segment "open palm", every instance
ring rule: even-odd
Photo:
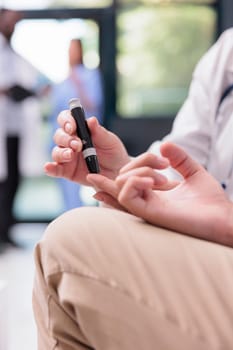
[[[140,217],[153,224],[171,229],[205,239],[216,240],[213,238],[223,231],[224,221],[221,208],[229,208],[229,201],[226,196],[219,183],[198,164],[189,157],[181,148],[170,143],[167,143],[161,146],[161,152],[163,156],[168,158],[172,167],[178,171],[183,176],[184,180],[178,185],[172,189],[163,191],[157,190],[153,191],[153,179],[146,177],[130,177],[123,185],[118,195],[119,203],[127,209],[131,213]]]

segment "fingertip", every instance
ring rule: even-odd
[[[46,175],[50,175],[51,169],[51,168],[53,165],[54,164],[50,162],[46,162],[43,167],[44,172]]]
[[[95,130],[100,126],[98,119],[94,116],[90,117],[87,120],[89,128],[91,129],[92,133],[96,131]]]
[[[48,175],[48,171],[46,167],[44,165],[43,169],[43,173],[46,175]]]
[[[145,176],[143,177],[137,176],[133,176],[129,178],[128,182],[129,186],[136,187],[142,189],[148,188],[148,187],[152,188],[154,184],[154,180],[150,177]]]
[[[81,140],[73,139],[70,141],[70,147],[75,151],[81,151],[82,147],[82,143]]]
[[[172,167],[176,166],[178,164],[183,161],[183,159],[189,157],[187,153],[183,150],[183,148],[171,142],[166,142],[161,145],[160,150],[163,157],[168,158],[169,161]]]
[[[176,150],[178,146],[177,147],[174,143],[170,142],[165,142],[161,144],[160,149],[162,156],[167,157],[172,153],[170,152],[174,152],[174,150]]]
[[[64,126],[64,129],[67,134],[72,135],[73,131],[73,129],[71,123],[67,121]]]
[[[62,154],[64,161],[68,161],[72,159],[72,150],[68,148],[66,150],[65,148]]]
[[[172,167],[176,170],[185,178],[189,177],[202,168],[202,166],[193,159],[192,158],[183,148],[175,144],[170,142],[165,142],[167,143],[162,144],[160,149],[163,156],[167,157],[169,160]]]
[[[156,168],[159,169],[165,169],[169,167],[170,165],[170,161],[167,157],[161,156],[157,156],[156,161]]]
[[[159,186],[164,185],[168,182],[168,179],[164,174],[160,173],[156,173],[155,182],[155,184]]]
[[[97,201],[104,202],[104,194],[103,196],[102,192],[96,192],[93,196],[93,198],[97,200]]]
[[[76,124],[74,119],[72,116],[70,111],[68,110],[64,110],[60,112],[57,118],[57,121],[60,126],[67,134],[71,135],[75,133],[76,129]]]
[[[49,166],[50,162],[46,162],[43,167],[44,171],[45,169],[46,171]]]
[[[57,121],[60,126],[63,127],[66,122],[70,119],[71,115],[69,110],[67,109],[65,110],[63,110],[58,114]]]

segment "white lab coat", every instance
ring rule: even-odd
[[[43,148],[41,140],[41,117],[39,104],[36,98],[32,97],[25,99],[24,102],[16,103],[12,101],[4,95],[0,95],[0,180],[7,176],[5,139],[6,135],[20,136],[20,149],[19,162],[22,175],[33,176],[43,174],[43,165],[45,158],[45,148]],[[38,82],[38,71],[22,57],[11,49],[0,32],[0,90],[11,86],[15,84],[19,84],[29,89],[35,88]]]
[[[208,51],[198,63],[193,75],[188,97],[175,119],[171,133],[162,139],[171,141],[181,146],[195,159],[200,163],[221,183],[226,184],[226,191],[233,202],[233,93],[230,93],[223,101],[219,108],[219,103],[222,95],[226,88],[233,83],[233,29],[229,29],[224,32],[213,46]],[[160,142],[154,142],[148,150],[158,154]]]

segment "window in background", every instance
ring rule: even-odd
[[[15,50],[29,61],[52,81],[58,82],[65,78],[68,71],[68,49],[69,43],[72,38],[82,38],[85,53],[84,60],[86,65],[93,68],[99,65],[98,41],[99,35],[99,29],[97,24],[92,20],[71,19],[65,20],[46,19],[40,20],[30,20],[23,20],[18,23],[13,37],[12,44]]]
[[[36,9],[57,8],[81,8],[102,7],[109,6],[112,4],[112,0],[78,0],[80,1],[74,0],[39,0],[35,1],[29,0],[5,0],[1,3],[0,1],[0,5],[6,7],[16,9]]]
[[[216,13],[213,7],[187,4],[177,5],[172,5],[172,0],[168,5],[121,6],[118,13],[117,28],[118,26],[117,55],[117,114],[123,117],[143,117],[170,116],[175,115],[187,95],[193,69],[200,58],[212,44],[216,37]],[[133,4],[133,1],[120,1]],[[194,1],[200,4],[201,1]],[[180,0],[179,2],[188,3]]]
[[[86,8],[97,8],[106,7],[112,5],[113,0],[78,0],[80,1],[74,0],[59,0],[61,1],[56,0],[54,1],[50,0],[51,6],[49,7],[61,7]]]
[[[120,4],[142,4],[168,4],[168,2],[171,4],[208,4],[212,4],[216,3],[216,0],[118,0],[116,1]]]

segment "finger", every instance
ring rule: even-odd
[[[95,117],[91,117],[87,119],[87,121],[88,127],[90,131],[92,138],[93,143],[99,147],[104,149],[104,147],[108,141],[108,140],[112,141],[112,133],[100,125],[97,118]],[[59,123],[64,131],[66,133],[71,136],[77,136],[78,141],[79,140],[76,125],[76,123],[69,111],[64,111],[60,113],[58,117]]]
[[[162,191],[167,191],[173,189],[179,185],[180,185],[180,181],[174,180],[167,179],[169,180],[163,185],[162,185],[158,188],[156,189]]]
[[[55,162],[47,162],[44,166],[44,171],[46,174],[47,175],[53,177],[63,177],[63,175],[64,171],[62,166]]]
[[[123,173],[129,171],[129,170],[141,167],[146,166],[156,169],[163,169],[169,166],[169,162],[168,159],[161,157],[151,153],[145,153],[137,157],[130,162],[128,164],[121,168],[120,173]]]
[[[66,148],[70,147],[74,150],[77,151],[81,151],[82,147],[82,143],[80,139],[76,136],[72,136],[68,134],[61,128],[60,128],[55,131],[55,133],[53,139],[56,145],[57,145],[60,147],[66,147]]]
[[[74,135],[76,132],[76,124],[74,119],[71,114],[69,110],[64,110],[60,112],[57,118],[58,125],[70,135]]]
[[[162,174],[149,167],[146,166],[135,169],[127,171],[129,172],[122,173],[116,178],[116,182],[118,186],[122,187],[125,182],[132,176],[147,177],[149,177],[153,179],[154,183],[153,189],[160,189],[160,187],[163,187],[168,181],[165,175]]]
[[[98,132],[102,127],[105,131],[105,128],[100,125],[98,120],[97,118],[93,116],[94,117],[89,117],[87,120],[88,127],[91,133],[92,137],[95,136],[96,132]]]
[[[118,200],[120,204],[130,211],[132,213],[136,215],[141,216],[146,205],[147,201],[152,193],[153,181],[151,178],[143,177],[145,178],[134,176],[128,180],[122,188],[118,196]]]
[[[106,205],[119,210],[125,211],[125,208],[122,206],[120,204],[117,199],[111,196],[107,193],[100,191],[93,196],[96,200],[97,200],[104,203]]]
[[[102,175],[98,174],[88,174],[86,179],[96,190],[108,193],[108,194],[114,198],[117,198],[118,193],[118,189],[116,183],[108,178]]]
[[[195,161],[180,147],[172,143],[168,142],[165,143],[160,146],[160,149],[163,156],[168,158],[172,167],[176,170],[185,178],[187,178],[193,175],[197,172],[204,169],[203,168],[203,167]]]
[[[53,162],[62,163],[70,162],[76,156],[77,156],[72,149],[68,148],[61,148],[56,146],[56,147],[53,148],[52,153],[52,159],[55,161]]]
[[[64,110],[60,112],[57,118],[58,125],[67,133],[70,135],[77,135],[77,128],[75,120],[71,114],[72,113],[68,110]],[[88,126],[92,134],[95,130],[96,129],[100,126],[98,121],[96,117],[91,117],[87,119]]]
[[[106,144],[108,148],[109,143],[110,144],[112,145],[113,139],[116,139],[116,137],[112,132],[108,130],[104,127],[99,124],[98,120],[94,117],[91,117],[87,119],[88,126],[90,130],[92,137],[93,142],[100,148],[104,150],[106,149]]]

